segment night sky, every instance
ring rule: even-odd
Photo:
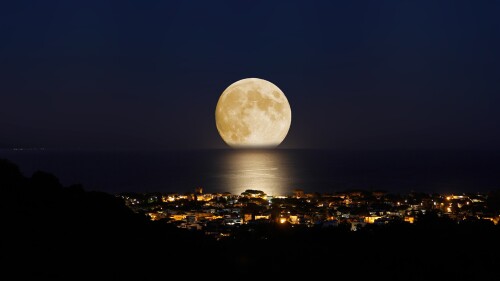
[[[88,1],[3,1],[0,5],[0,148],[29,147],[62,148],[120,148],[175,149],[226,148],[215,127],[214,113],[217,100],[224,89],[238,79],[256,77],[271,81],[283,90],[292,107],[292,126],[281,148],[389,149],[500,149],[500,1],[232,1]]]

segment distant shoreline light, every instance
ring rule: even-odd
[[[9,150],[16,151],[26,151],[41,150],[45,150],[47,149],[43,147],[39,148],[33,147],[35,148],[28,148],[30,147],[26,148],[20,147],[18,148],[12,148]]]

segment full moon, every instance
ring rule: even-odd
[[[285,95],[277,86],[270,82],[259,78],[247,78],[235,82],[226,88],[221,95],[218,101],[215,114],[216,126],[221,137],[228,145],[234,148],[273,148],[279,145],[285,138],[289,130],[291,123],[291,109],[288,101]]]

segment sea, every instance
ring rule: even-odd
[[[115,194],[126,192],[150,193],[148,192],[179,193],[193,192],[197,188],[201,187],[205,193],[227,192],[238,194],[248,189],[263,190],[266,194],[275,196],[292,194],[295,189],[301,189],[305,192],[333,193],[353,189],[378,190],[401,194],[412,192],[439,193],[477,193],[500,189],[500,151],[454,150],[403,150],[351,151],[300,149],[243,150],[228,149],[198,150],[163,150],[159,151],[129,150],[66,150],[34,149],[8,149],[0,151],[0,158],[6,158],[19,166],[23,174],[28,177],[38,170],[49,172],[57,176],[63,185],[82,184],[84,189],[90,191],[102,191]]]

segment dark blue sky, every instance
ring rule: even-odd
[[[282,147],[347,149],[442,148],[500,149],[500,1],[141,1],[88,1],[3,1],[0,5],[0,147],[107,148],[208,148],[225,147],[216,130],[214,118],[215,105],[222,91],[234,81],[248,77],[263,78],[276,84],[288,96],[292,109],[292,125]]]

